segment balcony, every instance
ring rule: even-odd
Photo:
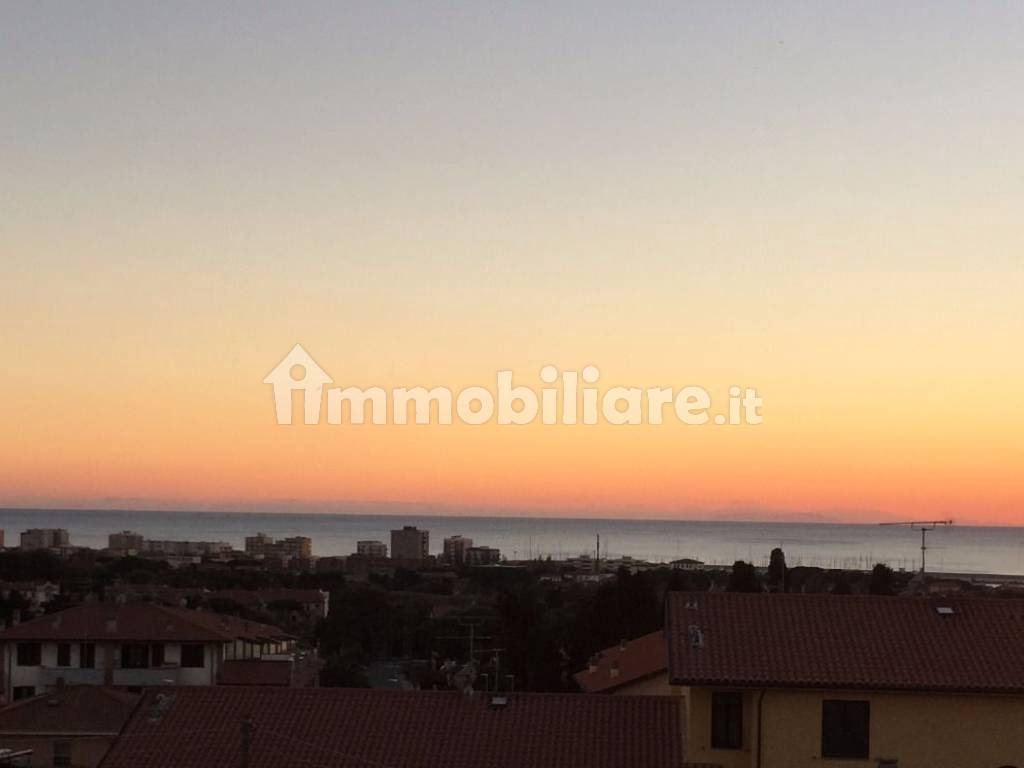
[[[178,685],[181,669],[178,665],[138,669],[114,668],[114,685],[125,686]]]
[[[180,682],[179,678],[181,669],[178,665],[139,669],[113,668],[113,684],[120,686],[139,686],[176,685]],[[62,678],[67,685],[103,685],[105,673],[104,669],[96,669],[68,667],[41,667],[41,683],[45,686],[56,686],[58,679]]]

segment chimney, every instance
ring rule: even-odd
[[[696,648],[704,648],[704,634],[700,627],[696,625],[690,625],[688,629],[688,635],[691,647]]]
[[[624,638],[620,640],[620,642],[619,647],[621,651],[625,651],[627,648],[627,643],[628,643],[627,639]]]
[[[590,657],[588,664],[588,670],[591,674],[597,672],[598,668],[598,658],[596,654]]]
[[[617,660],[613,660],[610,665],[610,669],[609,674],[610,678],[617,678],[619,675],[619,664]]]

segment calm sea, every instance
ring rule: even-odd
[[[713,563],[730,564],[738,558],[766,566],[771,548],[783,547],[788,564],[867,569],[877,562],[911,570],[919,566],[920,534],[908,528],[816,523],[787,523],[442,516],[295,514],[81,510],[30,510],[0,509],[0,526],[6,533],[8,545],[16,545],[19,532],[29,527],[56,527],[69,529],[72,544],[101,548],[106,546],[108,533],[128,529],[155,539],[223,540],[241,548],[245,537],[260,531],[278,537],[303,534],[312,538],[315,555],[345,555],[354,551],[357,539],[378,539],[388,543],[390,529],[412,524],[430,531],[430,551],[439,553],[443,537],[460,533],[482,545],[495,546],[510,558],[545,556],[560,558],[594,552],[596,535],[601,535],[602,556],[628,555],[657,562],[690,557]],[[955,526],[929,534],[928,568],[935,571],[1024,575],[1024,528]]]

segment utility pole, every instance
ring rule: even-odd
[[[921,563],[920,572],[925,574],[926,556],[927,547],[926,540],[926,535],[940,526],[951,526],[954,522],[950,519],[945,520],[931,521],[913,521],[882,523],[879,525],[888,526],[908,526],[913,530],[919,530],[921,534]]]

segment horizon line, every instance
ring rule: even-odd
[[[818,513],[805,513],[773,519],[754,517],[628,517],[561,514],[529,514],[530,510],[516,509],[506,513],[496,509],[473,511],[469,514],[454,513],[449,510],[465,507],[439,505],[440,511],[417,510],[413,512],[332,510],[278,510],[230,508],[223,509],[179,506],[164,507],[148,506],[0,506],[0,513],[48,512],[169,514],[283,516],[364,517],[400,518],[405,517],[484,519],[557,520],[607,522],[664,523],[669,522],[716,524],[871,526],[892,523],[896,518],[879,515],[879,520],[870,522],[832,519]],[[954,518],[953,527],[970,528],[1019,528],[1024,524],[957,523]],[[430,505],[416,502],[345,502],[349,505],[421,507]]]

